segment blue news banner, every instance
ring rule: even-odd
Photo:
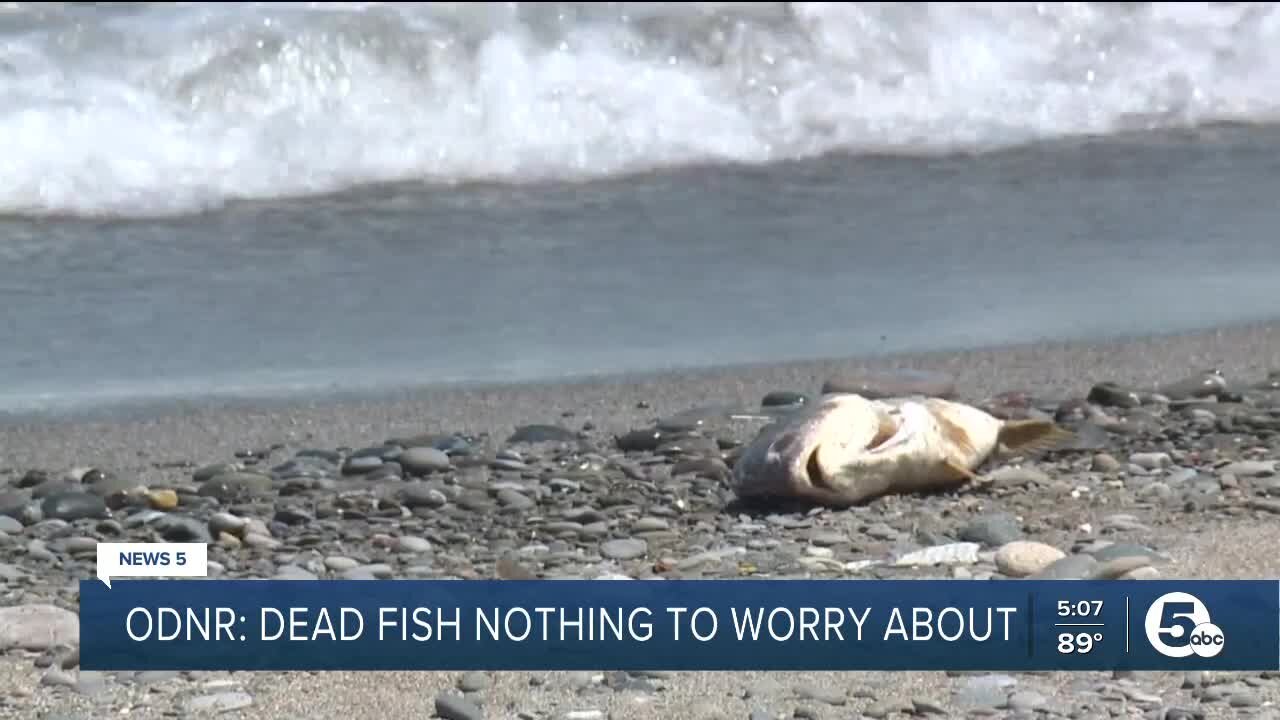
[[[91,670],[876,670],[1280,670],[1280,581],[796,581],[744,580],[666,581],[392,581],[118,580],[109,588],[96,579],[81,582],[81,666]]]

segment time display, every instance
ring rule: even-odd
[[[1095,618],[1101,615],[1103,607],[1103,601],[1099,600],[1088,600],[1074,601],[1060,600],[1057,604],[1057,614],[1059,617],[1082,618]]]

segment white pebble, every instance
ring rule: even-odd
[[[1007,543],[998,549],[995,556],[995,565],[1003,574],[1013,577],[1025,577],[1039,572],[1061,558],[1065,557],[1065,553],[1057,548],[1040,542],[1021,540]]]

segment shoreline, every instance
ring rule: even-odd
[[[691,369],[605,375],[562,380],[415,387],[396,391],[280,398],[147,402],[128,410],[106,409],[44,415],[0,413],[0,448],[4,448],[3,465],[135,465],[141,455],[151,462],[196,461],[270,443],[354,444],[380,442],[390,436],[426,432],[503,435],[524,424],[561,422],[571,426],[589,422],[604,433],[619,433],[692,408],[730,404],[753,409],[769,391],[784,390],[816,395],[826,379],[848,373],[896,371],[939,373],[953,378],[961,398],[975,399],[1009,390],[1030,390],[1047,397],[1083,396],[1092,384],[1103,380],[1146,386],[1215,367],[1233,381],[1251,382],[1280,367],[1280,320],[1199,331],[1085,341],[1046,341],[961,350],[729,365]]]

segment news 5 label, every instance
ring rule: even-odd
[[[108,543],[97,543],[97,577],[110,589],[112,578],[157,578],[208,577],[207,545],[203,543]]]

